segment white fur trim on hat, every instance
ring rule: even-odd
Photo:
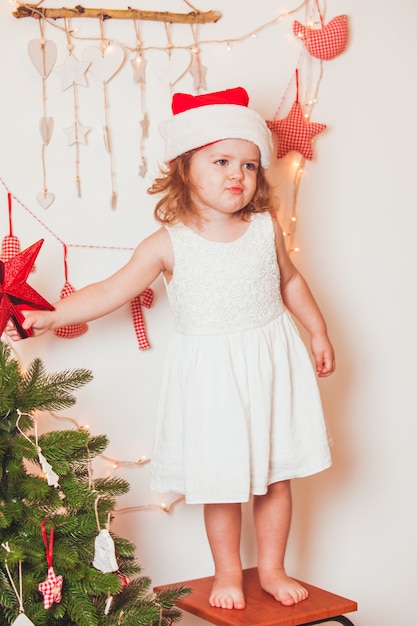
[[[272,136],[263,118],[254,110],[244,106],[232,104],[212,104],[189,109],[175,115],[169,120],[160,124],[159,129],[165,140],[165,161],[169,162],[184,153],[224,139],[242,139],[247,140],[257,145],[260,151],[261,164],[265,169],[269,166],[272,149]]]

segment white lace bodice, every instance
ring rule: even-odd
[[[279,289],[280,278],[276,255],[273,224],[271,216],[267,213],[253,215],[249,226],[244,235],[231,243],[215,242],[203,238],[181,223],[166,228],[172,240],[174,255],[174,267],[173,276],[167,287],[168,298],[173,312],[176,329],[179,333],[189,335],[199,335],[228,333],[262,326],[281,315],[284,310]]]

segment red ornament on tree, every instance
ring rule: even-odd
[[[1,335],[9,319],[12,319],[21,337],[25,338],[33,334],[31,330],[22,329],[22,324],[24,317],[21,311],[27,309],[31,309],[54,310],[54,307],[48,302],[26,282],[26,280],[32,268],[44,240],[42,239],[28,248],[18,254],[7,261],[0,260],[0,335]]]
[[[50,608],[55,603],[59,603],[62,598],[62,593],[63,577],[55,574],[53,566],[53,554],[54,532],[53,526],[50,530],[49,543],[48,541],[45,524],[45,519],[41,523],[41,529],[45,550],[46,558],[48,566],[48,572],[46,580],[39,584],[38,587],[39,591],[44,595],[43,603],[46,610]]]

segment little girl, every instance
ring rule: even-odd
[[[305,600],[308,591],[285,573],[284,559],[291,518],[290,479],[314,474],[330,466],[331,461],[316,379],[309,355],[287,310],[309,331],[317,376],[326,377],[334,371],[334,356],[324,319],[305,281],[293,265],[286,250],[283,235],[272,207],[271,190],[263,171],[268,167],[272,148],[271,135],[262,117],[248,107],[248,96],[242,87],[215,93],[199,95],[175,94],[172,102],[174,116],[164,125],[166,165],[148,192],[161,196],[155,208],[155,218],[163,225],[138,246],[128,263],[109,278],[87,286],[55,304],[55,311],[25,311],[24,328],[33,330],[34,336],[70,324],[86,322],[109,313],[131,301],[162,273],[175,322],[175,333],[170,344],[163,374],[152,465],[151,489],[184,494],[188,503],[203,503],[206,528],[215,566],[214,585],[208,602],[215,607],[244,609],[240,552],[241,504],[253,497],[254,522],[258,548],[258,569],[261,586],[286,606]],[[10,323],[6,332],[14,339],[20,338]]]

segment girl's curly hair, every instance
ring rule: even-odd
[[[187,221],[188,216],[195,218],[195,210],[191,198],[193,187],[189,174],[191,157],[197,150],[193,150],[181,155],[161,168],[161,176],[156,178],[148,190],[148,194],[157,194],[162,195],[154,208],[154,218],[162,224],[173,224],[180,221]],[[264,168],[260,166],[257,173],[257,188],[251,202],[240,211],[243,218],[248,220],[250,213],[272,211],[274,203],[271,186],[266,177]]]

